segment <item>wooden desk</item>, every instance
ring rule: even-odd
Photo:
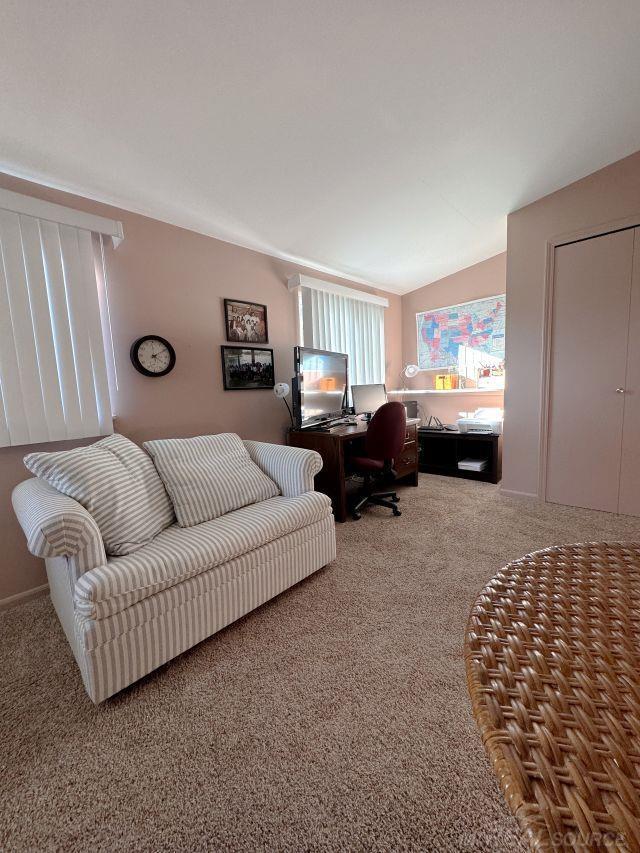
[[[329,433],[315,430],[290,430],[289,437],[289,445],[315,450],[323,457],[323,470],[315,477],[315,488],[331,497],[336,521],[345,522],[348,514],[346,479],[349,474],[349,457],[364,454],[364,439],[369,424],[362,421],[353,427],[347,425],[335,427]],[[404,448],[394,465],[399,480],[415,486],[418,486],[418,456],[417,429],[420,422],[419,418],[408,418]]]

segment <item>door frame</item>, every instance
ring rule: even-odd
[[[546,241],[546,254],[543,308],[542,352],[540,427],[539,456],[540,462],[538,484],[539,499],[546,503],[547,472],[548,464],[548,431],[550,418],[551,346],[553,327],[553,304],[555,277],[555,250],[560,246],[582,241],[616,232],[640,227],[640,213],[632,216],[609,221],[570,232],[566,232],[550,238]]]

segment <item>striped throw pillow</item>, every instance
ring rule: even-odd
[[[143,444],[151,456],[171,498],[178,522],[181,527],[189,527],[216,518],[241,507],[266,500],[279,494],[278,486],[251,460],[248,452],[239,436],[232,433],[221,434],[182,439],[171,439],[150,441]]]
[[[23,461],[29,471],[47,482],[60,492],[73,498],[86,508],[97,524],[104,542],[106,554],[121,556],[137,550],[175,521],[170,499],[151,459],[140,447],[121,435],[113,434],[92,445],[71,450],[51,453],[38,452],[27,455]]]

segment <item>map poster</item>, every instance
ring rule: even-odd
[[[496,364],[503,361],[505,356],[505,316],[506,298],[504,294],[420,313],[416,314],[418,366],[422,369],[458,368],[462,354],[473,353],[475,362],[480,364],[485,356],[488,364]]]

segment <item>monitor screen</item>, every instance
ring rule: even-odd
[[[297,347],[295,356],[296,360],[296,370],[299,386],[299,417],[300,427],[328,418],[341,416],[344,407],[347,385],[347,355],[303,347]]]
[[[374,412],[387,402],[386,388],[384,384],[368,384],[366,385],[352,385],[351,390],[355,414],[370,413]]]

